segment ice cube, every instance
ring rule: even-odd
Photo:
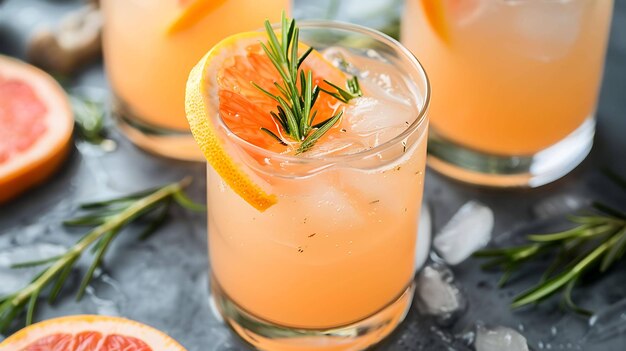
[[[357,138],[343,137],[335,137],[331,135],[321,139],[315,144],[315,146],[306,153],[306,157],[311,158],[319,158],[327,156],[351,154],[366,150],[369,147]]]
[[[529,350],[526,339],[520,333],[513,329],[501,326],[489,328],[478,324],[475,339],[475,351],[527,351]]]
[[[127,299],[119,287],[119,283],[109,276],[105,274],[99,274],[98,276],[86,290],[87,295],[95,307],[96,313],[100,315],[117,316],[121,316],[123,313],[123,308]]]
[[[532,211],[539,219],[546,219],[563,215],[568,214],[589,205],[590,203],[589,199],[569,194],[561,194],[559,195],[549,197],[541,201],[533,207]]]
[[[46,243],[39,243],[27,245],[5,248],[0,251],[0,283],[0,296],[8,295],[27,285],[45,266],[40,266],[25,268],[12,268],[11,265],[27,262],[47,259],[63,253],[67,250],[64,246]]]
[[[346,110],[346,115],[350,124],[350,131],[364,136],[371,135],[390,128],[399,128],[402,130],[406,129],[406,122],[413,122],[415,111],[409,104],[395,103],[374,97],[362,97],[353,100],[353,102]]]
[[[417,277],[416,284],[417,308],[423,314],[434,316],[439,324],[446,325],[450,324],[467,308],[467,300],[459,288],[454,281],[454,276],[450,269],[438,263],[434,263],[424,267]]]
[[[322,53],[325,59],[343,71],[352,75],[359,75],[360,73],[359,69],[353,64],[354,56],[347,49],[338,47],[331,47],[324,50]]]
[[[618,335],[622,335],[626,333],[626,297],[616,303],[604,308],[593,315],[589,320],[590,329],[585,338],[586,341],[591,342],[599,342]]]
[[[431,218],[429,208],[427,204],[423,202],[418,226],[418,235],[416,251],[415,258],[415,271],[419,270],[424,264],[428,258],[431,247]]]
[[[435,237],[433,244],[437,252],[448,264],[455,265],[463,261],[477,250],[483,247],[490,241],[494,224],[494,215],[492,210],[488,207],[476,201],[469,201],[461,207]]]
[[[511,32],[507,41],[508,48],[533,59],[546,62],[554,61],[569,54],[580,35],[583,23],[582,18],[587,3],[583,1],[528,1],[521,4],[514,2],[506,2],[511,8],[507,10],[513,16],[506,26],[511,26]]]

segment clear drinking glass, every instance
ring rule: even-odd
[[[265,19],[278,20],[282,11],[290,8],[290,0],[232,0],[212,1],[211,6],[197,7],[197,1],[181,0],[102,0],[101,5],[105,18],[103,45],[106,69],[114,97],[114,112],[121,130],[137,145],[151,152],[178,159],[193,160],[205,160],[190,134],[184,110],[184,94],[187,77],[192,67],[210,48],[223,38],[239,32],[256,29]]]
[[[451,177],[468,182],[493,186],[538,186],[560,178],[580,163],[590,151],[594,135],[596,104],[602,75],[613,4],[612,0],[480,0],[455,1],[407,0],[402,23],[401,41],[414,52],[427,69],[435,92],[431,107],[431,128],[429,147],[429,165],[436,170]]]
[[[312,150],[297,156],[274,153],[245,141],[229,130],[216,111],[209,111],[222,143],[241,168],[266,191],[277,196],[278,202],[264,212],[259,212],[236,194],[209,165],[207,177],[209,238],[212,298],[227,323],[248,343],[263,350],[362,350],[378,342],[392,331],[405,317],[413,296],[414,259],[423,186],[427,139],[429,86],[425,72],[413,55],[396,41],[376,31],[355,25],[326,22],[299,21],[301,41],[328,55],[331,47],[349,56],[350,72],[359,75],[362,87],[368,79],[380,79],[381,93],[390,101],[402,100],[406,117],[392,127],[386,124],[398,117],[382,103],[364,115],[363,123],[368,123],[372,133],[394,133],[389,140],[373,148],[337,155],[320,141]],[[407,88],[403,96],[395,96],[396,86],[384,84],[388,81],[403,81]],[[212,96],[213,109],[219,105],[218,96]]]

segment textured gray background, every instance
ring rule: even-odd
[[[208,305],[206,239],[205,217],[175,209],[172,221],[148,242],[135,241],[132,228],[122,235],[107,258],[104,272],[93,285],[92,294],[77,304],[68,294],[55,306],[41,306],[36,319],[78,313],[105,313],[118,314],[150,324],[169,333],[191,351],[245,350],[212,315]],[[548,201],[593,198],[623,205],[626,199],[597,170],[602,166],[608,166],[626,175],[626,1],[617,0],[604,82],[600,101],[597,136],[591,156],[572,173],[560,181],[536,190],[520,191],[498,191],[471,187],[451,181],[429,171],[426,180],[426,197],[432,209],[435,230],[441,227],[462,204],[471,199],[478,199],[493,208],[496,214],[495,241],[505,243],[533,230],[547,229],[553,221],[542,219],[537,209]],[[185,175],[193,175],[196,180],[189,191],[196,200],[205,200],[204,165],[165,160],[143,153],[113,131],[112,137],[118,142],[118,149],[110,154],[80,142],[62,170],[43,187],[31,191],[15,201],[0,207],[0,252],[12,246],[45,242],[57,245],[71,245],[81,232],[66,231],[59,224],[60,220],[72,214],[78,202],[119,194],[180,179]],[[626,336],[617,337],[600,344],[585,344],[582,340],[588,330],[585,320],[561,310],[556,302],[517,312],[510,311],[507,305],[514,293],[520,291],[536,278],[518,279],[508,288],[500,290],[494,287],[499,274],[481,272],[476,261],[471,259],[453,270],[470,300],[469,311],[450,329],[441,329],[412,309],[407,322],[379,350],[465,350],[460,343],[449,343],[450,336],[468,330],[476,322],[505,325],[523,331],[533,349],[624,350]],[[35,27],[56,22],[61,14],[77,5],[75,1],[7,0],[0,8],[0,53],[20,57],[24,56],[24,41]],[[626,264],[621,264],[607,277],[594,282],[593,288],[584,285],[574,298],[592,308],[603,308],[626,296]],[[101,64],[95,64],[80,74],[72,83],[78,87],[106,87]],[[304,1],[298,1],[296,9],[308,6]]]

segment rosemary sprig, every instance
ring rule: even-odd
[[[306,152],[333,126],[340,120],[342,113],[341,111],[327,118],[323,122],[315,124],[316,114],[313,110],[320,92],[326,93],[345,103],[362,95],[356,75],[346,81],[348,91],[326,80],[324,82],[334,89],[324,89],[313,83],[312,72],[300,69],[301,65],[313,50],[310,46],[302,55],[298,55],[299,43],[299,30],[294,19],[288,20],[283,12],[281,23],[281,34],[279,39],[268,20],[264,21],[268,39],[267,43],[261,43],[262,48],[278,72],[282,80],[281,82],[273,82],[278,94],[273,93],[253,82],[251,83],[259,90],[277,102],[277,112],[272,111],[271,116],[282,130],[284,135],[299,143],[296,153]],[[268,134],[282,144],[288,145],[287,140],[266,128],[261,128],[262,131]]]
[[[486,249],[476,252],[473,256],[489,260],[481,267],[486,268],[499,267],[504,271],[499,285],[504,286],[519,267],[540,257],[548,255],[552,257],[552,261],[536,285],[514,297],[510,307],[517,308],[534,303],[538,303],[560,292],[564,306],[577,313],[589,316],[592,312],[576,305],[571,295],[576,284],[584,275],[596,272],[601,274],[607,271],[626,255],[626,213],[602,204],[595,203],[594,207],[598,213],[570,217],[570,221],[577,224],[575,227],[561,232],[546,234],[534,234],[526,236],[530,243],[523,245],[492,249]],[[626,181],[611,171],[610,177],[626,191]]]
[[[193,202],[184,194],[183,189],[191,183],[190,177],[183,180],[150,190],[110,200],[83,204],[80,208],[91,213],[78,218],[66,221],[65,225],[97,225],[79,240],[62,255],[43,260],[19,263],[11,266],[16,269],[27,267],[48,265],[25,287],[5,297],[0,297],[0,332],[6,331],[18,315],[26,309],[25,324],[29,325],[33,322],[36,305],[42,293],[47,290],[48,303],[53,303],[57,298],[79,258],[91,247],[94,257],[78,288],[76,299],[81,299],[111,244],[125,226],[140,218],[147,218],[150,213],[157,214],[151,220],[140,238],[144,239],[153,232],[163,223],[171,203],[175,202],[184,207],[193,210],[200,210],[205,208]]]
[[[75,123],[78,132],[83,139],[88,142],[94,144],[101,144],[106,138],[104,127],[104,117],[105,113],[102,104],[98,102],[85,97],[74,95],[70,95],[70,100],[74,114]]]

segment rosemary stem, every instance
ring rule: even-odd
[[[31,283],[12,299],[11,304],[16,307],[21,305],[35,293],[47,285],[67,264],[76,259],[90,246],[104,235],[111,231],[124,225],[138,213],[158,203],[164,199],[180,191],[190,183],[190,178],[185,178],[179,182],[168,185],[149,195],[139,200],[118,214],[114,216],[108,221],[90,231],[86,236],[69,249],[66,254],[53,264],[38,278]]]

